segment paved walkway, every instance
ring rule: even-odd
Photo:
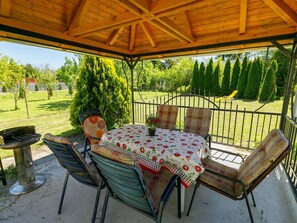
[[[41,222],[45,223],[60,222],[65,223],[90,222],[96,193],[95,189],[88,187],[77,182],[70,176],[61,215],[57,215],[57,211],[65,174],[65,170],[59,165],[55,158],[47,148],[45,146],[41,149],[46,156],[38,159],[34,156],[36,172],[45,176],[47,181],[38,189],[28,194],[17,196],[10,195],[8,191],[9,187],[0,185],[0,223],[37,223]],[[165,210],[163,217],[163,223],[188,222],[229,223],[233,222],[240,223],[250,222],[248,213],[245,201],[234,201],[201,186],[198,190],[195,198],[190,216],[188,218],[183,212],[181,220],[177,218],[176,205],[176,195],[175,190]],[[297,222],[297,206],[283,170],[280,165],[262,182],[254,192],[257,207],[252,207],[252,212],[254,216],[255,222],[282,223],[293,223]],[[105,223],[147,223],[154,221],[125,206],[115,201],[110,200]],[[99,222],[105,192],[103,189],[97,214],[97,222]],[[193,185],[186,190],[186,210],[187,210],[193,189]],[[82,143],[78,144],[81,148]]]

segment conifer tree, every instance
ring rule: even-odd
[[[200,95],[204,95],[204,86],[205,70],[205,66],[203,62],[200,64],[199,75],[199,83],[198,81],[199,85]]]
[[[225,65],[223,75],[222,85],[221,90],[221,94],[224,95],[229,95],[230,93],[229,87],[230,83],[230,78],[231,66],[230,59],[228,58]]]
[[[253,62],[249,71],[248,76],[248,80],[244,95],[244,98],[251,99],[257,99],[258,97],[261,79],[262,77],[262,71],[261,62],[259,58],[256,58]]]
[[[239,57],[237,57],[233,67],[233,69],[231,81],[230,88],[230,92],[232,92],[237,89],[238,81],[239,81],[240,67],[240,62]]]
[[[278,69],[276,61],[272,61],[271,66],[269,66],[266,72],[263,83],[262,84],[259,96],[259,101],[265,101],[269,99],[269,101],[274,101],[276,93],[276,78],[275,80],[277,69]]]
[[[217,96],[219,96],[221,91],[220,86],[220,65],[219,61],[218,61],[213,74],[212,77],[212,93]]]
[[[76,88],[77,90],[70,108],[70,118],[71,124],[75,127],[80,126],[78,115],[81,112],[91,110],[98,109],[106,123],[108,129],[112,129],[116,125],[122,125],[130,122],[131,96],[131,92],[127,87],[126,81],[122,78],[118,77],[112,60],[93,56],[84,56],[80,72],[76,84]]]
[[[245,57],[242,63],[241,71],[240,74],[238,83],[237,87],[238,91],[237,95],[240,99],[241,98],[245,95],[244,94],[247,82],[248,76],[248,59],[249,58]]]
[[[198,93],[199,89],[198,88],[198,80],[199,76],[197,75],[199,75],[198,71],[199,73],[198,65],[198,61],[195,61],[194,67],[193,70],[192,80],[191,85],[191,89],[192,93]]]
[[[213,62],[212,58],[211,58],[208,63],[206,69],[204,81],[204,90],[206,95],[209,95],[211,91],[211,85],[213,70]]]

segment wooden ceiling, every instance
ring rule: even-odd
[[[272,45],[271,41],[277,41],[283,44],[292,43],[292,39],[296,38],[297,28],[297,0],[292,0],[0,0],[0,38],[5,40],[26,42],[30,44],[43,45],[64,50],[76,51],[117,58],[130,57],[139,57],[143,59],[160,58],[172,56],[193,55],[232,50],[239,50],[256,47],[262,47]]]

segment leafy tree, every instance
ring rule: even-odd
[[[48,95],[48,99],[53,96],[53,91],[55,86],[57,82],[56,71],[49,68],[49,66],[48,64],[43,67],[42,66],[39,70],[38,80],[37,78],[39,84],[43,86],[47,89]]]
[[[274,101],[276,93],[276,82],[275,78],[277,70],[277,65],[276,61],[272,61],[271,66],[269,66],[266,72],[263,83],[262,84],[259,96],[259,101],[265,101],[269,99],[270,101]]]
[[[237,57],[233,67],[232,78],[230,86],[230,92],[233,92],[236,88],[237,90],[238,80],[239,82],[240,66],[240,62],[239,57]]]
[[[284,55],[283,54],[281,51],[277,50],[273,52],[273,54],[272,59],[277,61],[278,67],[278,69],[276,75],[276,80],[277,90],[276,95],[279,97],[283,96],[284,92],[285,83],[289,69],[289,65],[290,61],[289,58]]]
[[[250,99],[257,99],[259,92],[260,84],[262,76],[262,71],[261,62],[259,58],[256,58],[253,62],[250,69],[248,76],[248,80],[244,95],[245,98]]]
[[[211,84],[213,72],[213,62],[212,58],[211,58],[208,63],[206,69],[206,71],[204,81],[204,86],[205,94],[208,95],[210,94],[211,90]]]
[[[75,83],[75,79],[77,78],[79,70],[78,65],[75,59],[73,57],[72,60],[67,57],[65,57],[65,62],[64,64],[57,72],[61,81],[65,83],[69,90],[69,94],[70,94],[72,98],[73,91],[73,87]]]
[[[199,84],[200,95],[204,95],[204,86],[205,70],[205,66],[203,62],[200,64],[199,75],[198,85]]]
[[[249,62],[247,57],[244,57],[244,59],[242,63],[242,66],[237,87],[238,91],[237,95],[240,99],[241,98],[245,95],[244,94],[246,88],[248,77],[248,66]]]
[[[241,53],[237,53],[239,54],[220,54],[215,56],[215,59],[221,59],[223,61],[230,59],[231,60],[241,57],[242,57],[243,54]]]
[[[229,57],[227,60],[224,68],[223,77],[221,89],[221,94],[224,95],[229,95],[230,91],[229,89],[230,81],[231,65]]]
[[[220,95],[221,90],[220,87],[220,62],[218,61],[213,74],[212,77],[212,90],[211,90],[213,94],[217,96]]]
[[[102,115],[103,118],[106,122],[108,129],[112,128],[116,125],[122,125],[130,122],[131,98],[131,92],[127,87],[125,80],[117,75],[116,72],[113,61],[108,59],[103,59],[99,57],[85,56],[81,68],[76,84],[77,90],[70,108],[70,120],[72,125],[76,127],[80,126],[78,115],[80,112],[89,110],[98,109]]]
[[[191,85],[192,93],[197,93],[199,90],[198,83],[199,79],[198,81],[199,76],[198,61],[196,60],[194,65],[193,72],[192,80]]]

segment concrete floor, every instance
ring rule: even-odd
[[[19,196],[10,195],[8,191],[9,186],[4,187],[0,183],[0,222],[3,223],[51,223],[53,222],[72,223],[90,222],[96,193],[95,189],[89,187],[81,184],[70,177],[61,214],[57,214],[58,206],[64,179],[65,171],[58,163],[55,158],[48,149],[44,148],[43,157],[38,159],[34,156],[36,173],[46,176],[46,183],[33,192]],[[176,191],[174,191],[164,211],[163,218],[164,223],[186,222],[231,223],[229,222],[245,223],[250,221],[245,201],[234,201],[206,188],[201,186],[197,191],[190,216],[183,213],[181,219],[177,219],[176,202]],[[257,207],[251,207],[255,222],[282,223],[297,223],[297,205],[282,167],[278,166],[258,187],[254,192]],[[105,221],[107,223],[135,223],[139,222],[144,223],[153,221],[137,212],[113,200],[110,200]],[[186,200],[185,207],[187,211],[193,189],[193,185],[186,190]],[[96,222],[100,222],[100,218],[105,190],[103,190],[101,195]]]

